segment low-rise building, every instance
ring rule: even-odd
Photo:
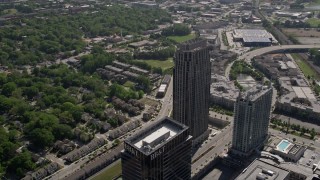
[[[132,7],[136,7],[150,9],[158,9],[159,7],[160,6],[156,3],[148,1],[144,1],[140,2],[134,2],[130,5],[132,5]]]
[[[167,89],[167,85],[165,84],[161,84],[159,88],[157,93],[157,97],[160,98],[164,97],[165,94]]]
[[[121,73],[125,70],[109,65],[106,65],[105,68],[106,69],[113,72],[117,73]]]
[[[299,69],[296,66],[292,61],[291,59],[284,55],[280,54],[275,55],[273,54],[267,54],[269,55],[258,56],[253,59],[253,65],[259,70],[266,75],[269,79],[273,80],[278,81],[279,78],[284,76],[293,77],[300,75]]]
[[[279,79],[280,91],[281,95],[279,99],[277,100],[276,105],[276,110],[285,114],[296,117],[301,118],[305,120],[316,124],[320,124],[320,104],[313,93],[305,79],[301,75],[293,78],[287,77],[280,77]]]
[[[144,69],[138,68],[140,67],[133,66],[128,69],[132,72],[134,72],[141,75],[148,75],[149,73],[149,71]]]
[[[218,105],[228,109],[233,110],[234,108],[234,104],[239,94],[239,90],[235,87],[233,82],[227,80],[224,76],[220,76],[220,75],[215,74],[211,76],[210,96],[210,103],[213,105]]]
[[[277,41],[270,33],[263,29],[235,29],[232,34],[233,36],[233,40],[237,42],[242,42],[244,46],[269,46],[273,43],[277,43]]]
[[[281,157],[286,160],[289,161],[297,162],[303,155],[306,149],[306,147],[299,145],[293,143],[285,139],[283,139],[270,151],[273,153],[280,156]]]
[[[153,46],[158,42],[154,41],[142,40],[142,41],[130,43],[128,46],[134,48],[139,48],[145,46]]]
[[[120,62],[121,61],[113,61],[113,65],[118,68],[120,68],[126,70],[132,66],[132,65]]]
[[[255,159],[247,168],[245,168],[242,172],[236,179],[237,180],[267,180],[265,179],[272,180],[283,180],[290,179],[290,171],[289,171],[285,169],[266,162],[259,159]]]

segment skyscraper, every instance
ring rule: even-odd
[[[243,156],[247,156],[251,154],[253,150],[263,143],[266,139],[268,132],[268,127],[270,115],[272,99],[272,86],[266,87],[268,86],[257,85],[244,93],[240,93],[236,101],[235,107],[234,126],[233,132],[232,151],[234,153]]]
[[[185,180],[191,179],[191,149],[192,145],[191,138],[192,138],[189,134],[189,128],[182,124],[167,117],[165,117],[158,121],[154,124],[140,131],[136,134],[124,141],[124,150],[122,153],[122,176],[124,180],[145,179],[181,179]]]
[[[190,133],[193,137],[193,143],[196,144],[206,138],[209,134],[208,129],[209,107],[210,84],[211,70],[209,51],[206,40],[198,39],[194,39],[181,44],[175,54],[174,62],[173,89],[173,118],[178,121],[190,127]]]

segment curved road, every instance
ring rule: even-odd
[[[315,44],[311,45],[285,45],[271,46],[258,49],[245,53],[237,58],[237,60],[244,60],[248,63],[250,64],[250,60],[256,56],[257,56],[270,53],[279,53],[279,51],[286,50],[305,49],[320,48],[320,44]],[[228,80],[229,78],[229,74],[234,61],[231,63],[227,65],[225,72],[225,76]]]
[[[265,54],[270,53],[276,53],[281,51],[282,50],[290,50],[301,49],[305,49],[320,48],[320,44],[313,44],[311,45],[287,45],[271,46],[258,49],[251,51],[248,52],[240,56],[238,59],[242,59],[249,60],[256,56]]]

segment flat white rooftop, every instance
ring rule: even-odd
[[[301,88],[302,87],[296,87],[294,86],[292,87],[295,93],[298,98],[306,98],[306,97]]]
[[[291,61],[290,61],[286,62],[286,63],[289,68],[295,68],[293,69],[297,68],[295,64]]]
[[[134,145],[138,148],[142,148],[143,142],[143,141],[147,143],[151,143],[159,138],[163,136],[167,133],[169,132],[170,134],[168,138],[164,140],[166,141],[170,139],[177,134],[179,130],[172,126],[168,124],[162,124],[162,125],[158,127],[154,130],[150,132],[144,136],[140,139]]]
[[[308,87],[300,87],[294,86],[292,87],[295,93],[298,98],[306,98],[310,100],[315,100],[316,98],[313,93],[311,89]]]
[[[167,86],[166,84],[162,84],[162,86],[161,84],[158,91],[161,92],[165,92],[165,90]]]

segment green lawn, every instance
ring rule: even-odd
[[[306,21],[312,26],[310,27],[318,27],[319,24],[320,26],[320,19],[315,18],[311,18]]]
[[[310,7],[311,6],[320,5],[320,0],[313,0],[308,6]]]
[[[15,9],[7,9],[3,10],[3,13],[6,14],[16,14],[17,12],[17,10]]]
[[[122,172],[121,165],[121,161],[116,161],[116,163],[111,166],[112,167],[107,168],[100,173],[96,176],[91,179],[93,180],[111,180],[116,177],[120,175],[121,175],[121,170]]]
[[[122,85],[129,88],[134,86],[136,84],[131,81],[127,81]]]
[[[138,61],[144,62],[146,63],[153,67],[161,67],[163,71],[164,70],[174,67],[173,58],[169,58],[166,60],[135,60]]]
[[[310,64],[308,64],[302,60],[300,58],[297,54],[291,54],[292,56],[295,60],[303,73],[304,73],[305,77],[309,77],[307,76],[313,77],[318,80],[320,79],[318,75],[309,65]]]
[[[179,43],[192,39],[193,39],[197,36],[194,34],[188,34],[190,35],[182,36],[168,36],[168,38],[175,41]]]

